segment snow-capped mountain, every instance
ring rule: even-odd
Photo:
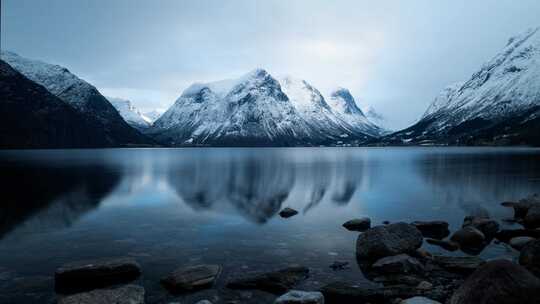
[[[126,123],[117,111],[106,98],[102,96],[94,86],[79,78],[63,67],[21,57],[15,53],[2,51],[1,58],[27,78],[45,87],[48,91],[62,100],[80,113],[96,119],[100,122],[100,128],[105,132],[108,142],[107,146],[113,146],[129,144],[143,144],[150,143],[150,140],[141,134]]]
[[[465,82],[446,87],[441,94],[435,98],[420,121],[411,127],[391,135],[387,140],[397,142],[401,141],[409,143],[428,142],[456,144],[535,144],[531,140],[540,136],[534,131],[540,129],[540,28],[536,28],[510,39],[502,51],[484,65]]]
[[[2,116],[0,123],[0,147],[5,148],[82,148],[108,146],[107,135],[99,128],[100,123],[97,119],[81,114],[42,86],[28,79],[5,62],[0,59],[0,112]]]
[[[297,111],[307,124],[315,130],[320,130],[336,137],[346,139],[350,137],[353,138],[363,137],[369,132],[363,132],[339,117],[328,104],[322,94],[315,88],[304,80],[299,79],[289,76],[278,79],[283,91],[287,96]]]
[[[279,82],[264,70],[257,69],[239,78],[209,83],[197,83],[185,90],[172,107],[155,122],[150,132],[160,141],[175,145],[227,145],[286,146],[331,144],[347,138],[359,140],[371,139],[369,135],[356,133],[334,114],[320,93],[306,82],[286,78]]]
[[[151,124],[152,124],[165,112],[158,110],[151,110],[153,111],[145,112],[143,114],[147,119],[149,119]]]
[[[110,97],[106,97],[109,101],[116,109],[125,121],[130,125],[135,128],[139,130],[144,130],[148,128],[152,125],[153,120],[142,113],[132,104],[130,100],[120,98]]]
[[[357,132],[362,132],[375,137],[379,136],[383,130],[369,120],[358,106],[354,98],[348,89],[342,88],[338,88],[331,92],[328,102],[332,109],[340,118],[351,126]]]

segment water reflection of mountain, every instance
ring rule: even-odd
[[[218,161],[204,157],[196,157],[188,163],[180,163],[169,167],[168,180],[170,185],[182,199],[188,205],[194,210],[216,209],[231,206],[243,216],[256,223],[264,223],[277,214],[294,189],[298,190],[301,194],[299,200],[292,202],[296,206],[301,205],[304,213],[319,205],[325,198],[339,205],[346,205],[352,198],[362,180],[365,169],[361,161],[352,161],[348,159],[319,158],[305,162],[298,162],[294,158],[286,157],[282,154],[265,153],[264,155],[250,155],[242,157],[221,157]]]
[[[472,154],[441,154],[435,153],[426,155],[418,159],[415,167],[419,170],[421,176],[443,202],[455,204],[468,214],[485,213],[481,205],[492,205],[497,204],[504,200],[512,200],[521,198],[531,193],[538,192],[538,183],[534,183],[534,179],[539,177],[540,167],[537,154],[513,153],[498,154],[494,153]]]
[[[60,166],[52,167],[30,163],[3,165],[0,174],[0,180],[3,190],[3,200],[0,212],[0,238],[3,238],[16,229],[24,227],[33,230],[41,230],[40,227],[64,227],[69,226],[82,215],[97,207],[104,197],[116,186],[120,179],[120,174],[103,166],[64,167]]]

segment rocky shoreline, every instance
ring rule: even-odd
[[[213,287],[218,279],[225,280],[225,289],[245,291],[250,290],[262,291],[274,295],[276,303],[327,303],[416,304],[423,303],[474,304],[480,303],[499,304],[540,304],[540,196],[533,195],[516,202],[503,202],[502,206],[514,209],[513,221],[522,225],[520,229],[502,229],[498,221],[487,216],[465,216],[461,229],[451,233],[448,223],[439,220],[389,223],[372,227],[370,218],[353,219],[343,224],[345,229],[359,233],[356,243],[356,257],[359,268],[369,281],[360,283],[340,281],[331,282],[316,290],[294,290],[298,285],[310,276],[310,269],[301,265],[294,265],[268,272],[245,273],[235,276],[223,275],[221,265],[193,265],[181,267],[162,277],[161,284],[170,294],[183,294]],[[116,258],[72,263],[59,267],[55,274],[55,285],[59,304],[114,303],[138,304],[145,303],[145,289],[132,283],[144,271],[134,258]],[[504,259],[484,260],[476,256],[492,242],[503,242],[520,252],[518,264]],[[462,256],[433,254],[422,248],[424,241],[450,252],[460,250],[467,255]],[[329,268],[337,270],[353,267],[346,262],[335,261]],[[298,213],[286,207],[281,214],[285,221]],[[196,303],[203,304],[212,303],[210,298]],[[242,301],[228,301],[223,303],[242,303]]]

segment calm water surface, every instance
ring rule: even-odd
[[[376,225],[384,221],[447,220],[453,231],[460,226],[465,215],[487,213],[498,219],[512,217],[512,211],[499,206],[503,200],[515,200],[540,190],[540,150],[531,149],[461,148],[301,148],[297,149],[147,149],[0,151],[0,183],[2,190],[0,210],[0,303],[53,303],[55,299],[53,273],[60,264],[81,259],[124,256],[132,256],[142,265],[143,274],[136,283],[146,287],[147,303],[165,303],[176,299],[188,304],[203,298],[224,301],[241,298],[248,302],[259,295],[249,292],[231,292],[222,287],[228,278],[247,271],[276,269],[291,264],[300,264],[310,267],[312,274],[301,288],[314,289],[333,280],[361,281],[363,277],[355,262],[355,241],[358,234],[341,228],[342,223],[354,217],[369,216]],[[159,279],[178,266],[213,262],[224,266],[224,271],[214,289],[175,298],[159,286]],[[506,256],[514,259],[517,253],[503,245],[492,244],[480,255],[486,258]],[[287,220],[276,215],[286,205],[299,210],[300,214]],[[333,272],[328,266],[335,261],[350,261],[351,268]],[[438,248],[424,245],[431,252],[441,252]]]

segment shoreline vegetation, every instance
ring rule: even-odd
[[[498,221],[483,214],[466,216],[460,229],[451,233],[448,223],[442,220],[386,223],[373,227],[368,217],[352,219],[343,224],[343,228],[359,234],[356,243],[356,258],[359,269],[366,278],[366,282],[329,282],[318,290],[295,290],[296,285],[310,277],[310,269],[301,265],[294,265],[268,272],[223,274],[223,265],[209,265],[203,264],[178,267],[162,277],[160,284],[173,295],[178,296],[214,287],[217,280],[225,281],[225,289],[246,291],[253,290],[260,291],[273,295],[275,304],[294,303],[346,303],[399,304],[425,303],[476,304],[480,303],[501,304],[515,303],[526,304],[540,303],[540,196],[535,194],[515,202],[502,202],[502,207],[514,209],[514,217],[505,221],[521,224],[522,228],[502,230]],[[115,303],[145,304],[144,287],[131,284],[144,271],[134,258],[115,258],[89,261],[79,261],[63,265],[55,271],[55,285],[59,304]],[[486,261],[478,256],[491,242],[504,243],[520,252],[518,261],[514,262],[502,257]],[[451,252],[461,250],[465,255],[453,255],[432,254],[421,247],[425,241]],[[286,206],[279,214],[283,220],[293,220],[298,211]],[[327,271],[337,271],[351,267],[347,262],[335,261]],[[200,304],[213,303],[214,299],[207,299],[196,302]],[[239,300],[226,303],[243,303]]]

